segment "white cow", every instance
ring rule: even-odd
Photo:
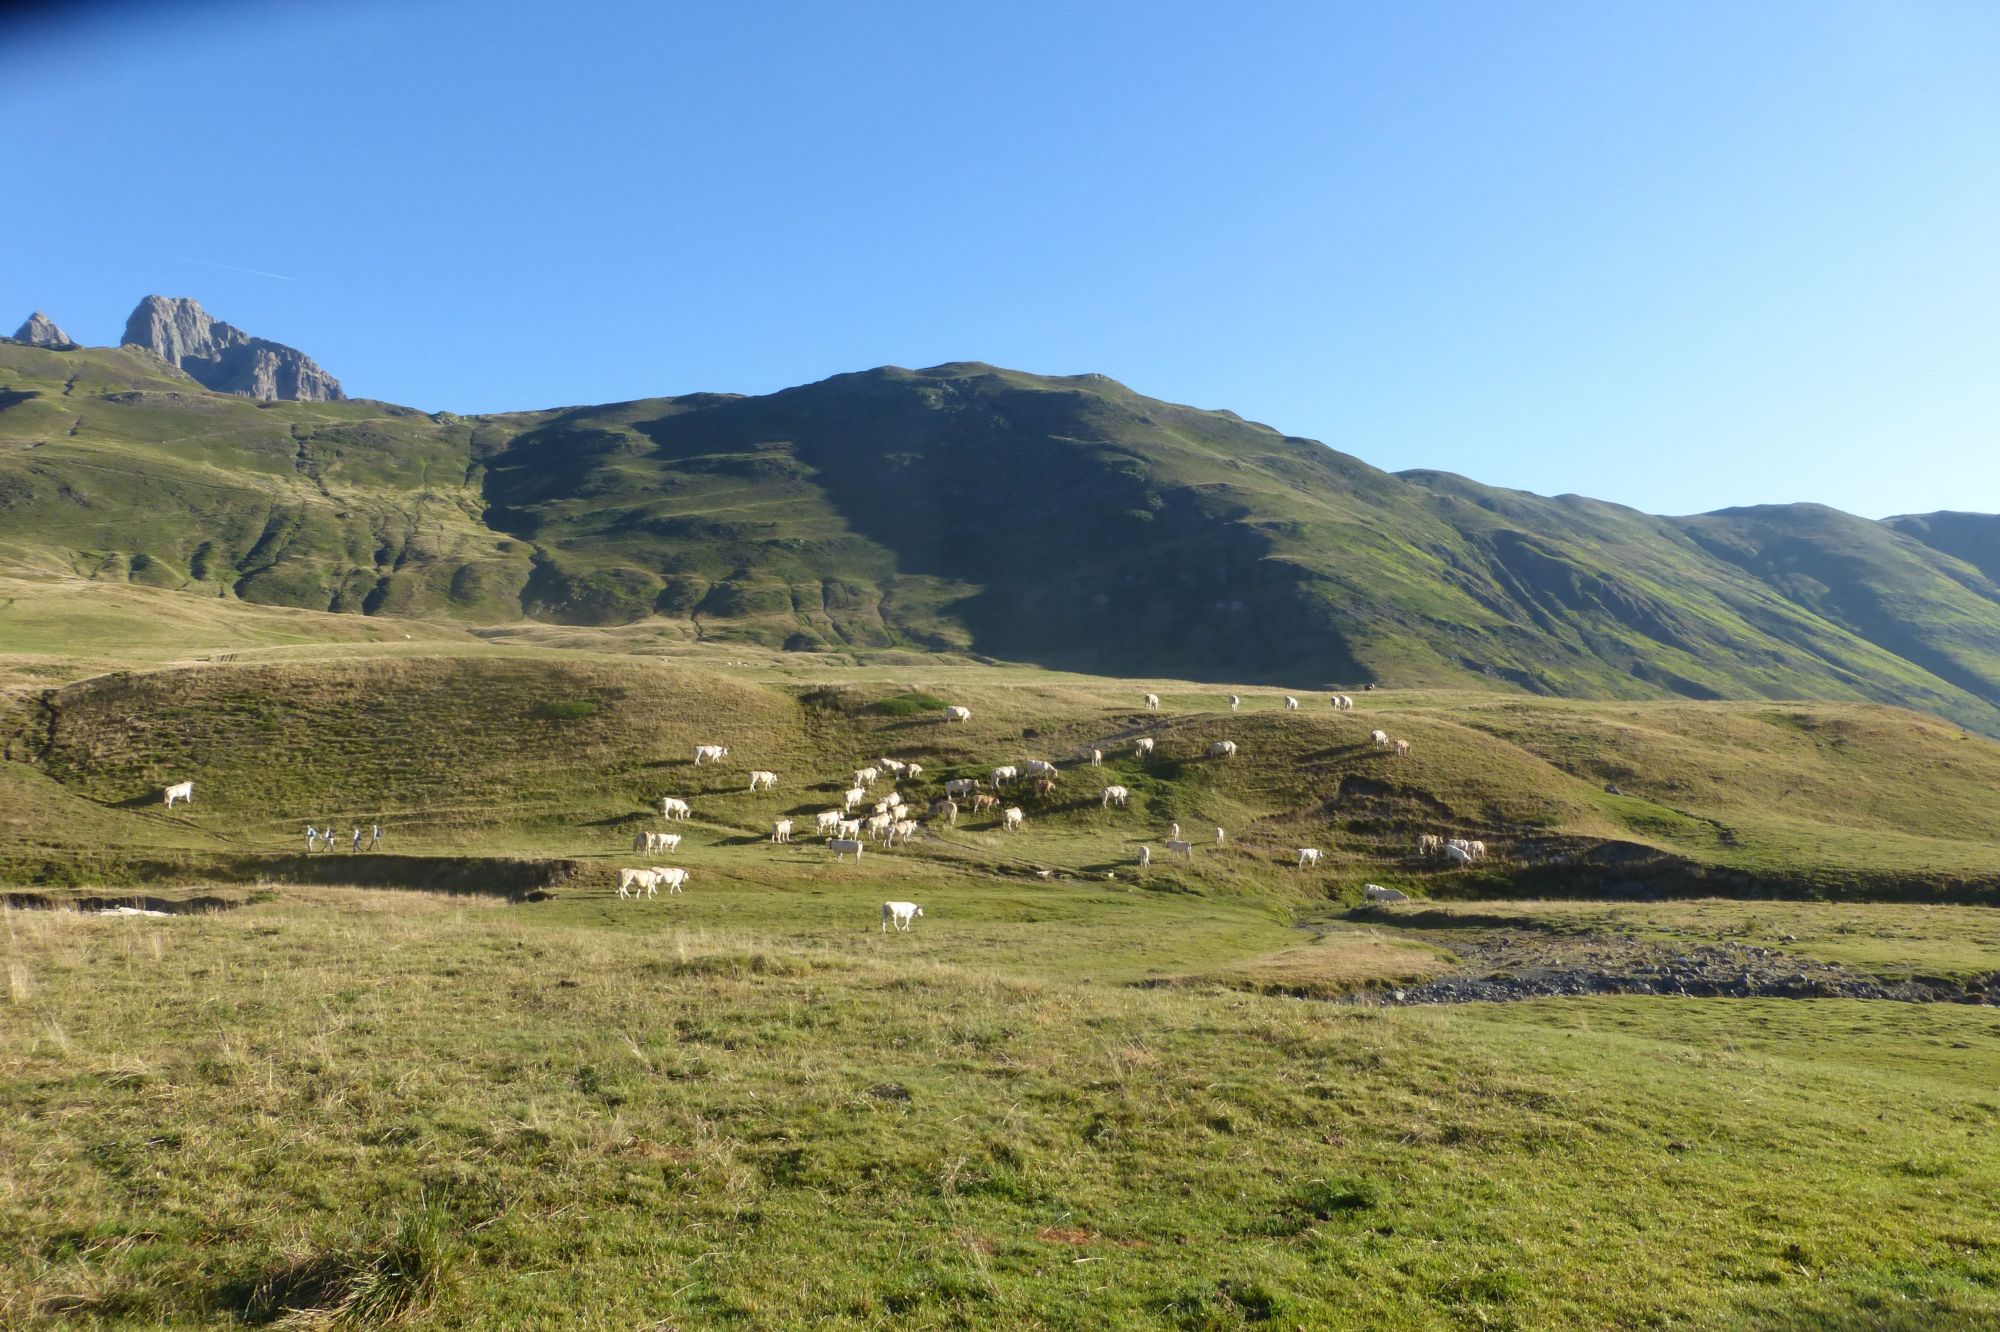
[[[1240,697],[1236,695],[1232,694],[1228,696],[1229,707],[1232,712],[1237,711],[1240,706]]]
[[[1139,851],[1137,864],[1141,868],[1149,868],[1151,861],[1151,854],[1150,847],[1142,846]]]
[[[1385,731],[1378,729],[1372,731],[1370,735],[1371,743],[1378,748],[1388,748],[1391,742],[1389,736]]]
[[[841,811],[835,810],[821,811],[815,816],[816,828],[817,833],[825,834],[836,828],[841,820]]]
[[[190,780],[170,785],[164,788],[164,796],[166,807],[171,810],[177,802],[191,802],[194,783]]]
[[[750,792],[754,793],[761,789],[768,790],[774,789],[777,781],[777,773],[761,770],[754,770],[749,774],[750,782]]]
[[[836,829],[836,835],[842,838],[860,838],[862,831],[862,821],[858,819],[840,819]]]
[[[1102,807],[1108,807],[1115,804],[1122,808],[1126,808],[1129,797],[1129,790],[1121,785],[1112,785],[1102,788]]]
[[[1058,771],[1053,763],[1037,759],[1030,759],[1025,762],[1024,771],[1026,776],[1048,776],[1053,777],[1058,775]]]
[[[826,841],[838,861],[847,855],[852,854],[857,865],[861,857],[864,845],[860,839],[830,838]]]
[[[1447,843],[1444,849],[1444,855],[1447,861],[1454,865],[1467,865],[1472,863],[1473,859],[1472,853],[1465,846]]]
[[[909,840],[916,832],[919,826],[915,820],[905,819],[900,819],[893,822],[890,826],[888,844],[892,846],[896,839]]]
[[[1412,748],[1410,741],[1400,738],[1393,741],[1394,754],[1398,757],[1406,757],[1410,755]]]
[[[866,799],[868,793],[865,787],[858,785],[843,792],[844,810],[850,812],[860,803]]]
[[[1008,807],[1003,812],[1003,829],[1010,831],[1017,831],[1023,826],[1025,814],[1021,807]]]
[[[1236,755],[1238,747],[1234,740],[1222,740],[1211,743],[1208,747],[1208,753],[1210,757],[1228,758]]]
[[[904,775],[913,780],[921,777],[924,770],[922,765],[918,763],[910,763],[905,768]]]
[[[1487,853],[1486,846],[1482,840],[1470,840],[1467,845],[1467,849],[1474,860],[1484,859]]]
[[[1178,855],[1191,863],[1192,857],[1192,845],[1189,841],[1178,839],[1170,839],[1164,842],[1164,850],[1171,855]]]
[[[777,843],[785,843],[791,841],[792,819],[782,819],[773,821],[772,842]]]
[[[1364,887],[1364,898],[1369,901],[1378,902],[1401,902],[1409,900],[1405,894],[1399,891],[1368,882]]]
[[[880,774],[878,768],[872,766],[854,770],[854,785],[858,787],[868,787],[879,778]]]
[[[649,831],[639,833],[635,836],[633,849],[650,853],[662,850],[677,850],[682,835]]]
[[[908,765],[893,758],[884,757],[878,760],[877,767],[899,777],[906,772]]]
[[[1225,845],[1226,841],[1226,834],[1224,828],[1219,826],[1215,828],[1215,840],[1218,847]]]
[[[1139,756],[1150,756],[1155,750],[1155,741],[1149,737],[1140,737],[1134,741],[1134,753]]]
[[[948,797],[970,796],[976,793],[978,789],[978,781],[974,778],[960,778],[946,781],[945,792]]]
[[[688,802],[677,798],[665,797],[660,802],[662,817],[669,819],[688,820],[691,816],[691,808]]]
[[[944,710],[944,719],[947,724],[955,721],[960,722],[970,722],[972,715],[970,709],[961,706],[949,705]]]
[[[621,900],[638,895],[638,891],[655,887],[657,882],[655,870],[640,868],[621,868],[619,872],[618,895]]]
[[[930,809],[933,817],[940,818],[949,826],[955,826],[956,819],[959,812],[959,804],[947,798],[934,802]]]
[[[694,753],[694,762],[697,767],[705,761],[717,762],[727,757],[729,751],[726,747],[715,745],[696,745]]]
[[[872,815],[863,822],[863,826],[871,839],[880,841],[893,821],[892,816],[885,812]]]
[[[1177,821],[1170,822],[1169,837],[1173,839],[1178,839],[1181,835],[1181,827]]]
[[[1096,748],[1092,748],[1087,751],[1087,758],[1090,766],[1101,766],[1103,757],[1102,751]]]
[[[1286,710],[1291,711],[1299,710],[1300,704],[1298,698],[1291,696],[1284,697],[1284,706]]]
[[[1150,710],[1157,710],[1160,706],[1160,697],[1155,694],[1149,693],[1144,696],[1145,702],[1145,706]]]
[[[648,897],[653,896],[655,888],[664,886],[670,894],[681,892],[689,876],[689,871],[684,868],[653,867],[654,882],[648,886]]]
[[[1297,867],[1302,869],[1311,866],[1317,866],[1320,862],[1322,852],[1317,848],[1306,847],[1299,849]]]
[[[883,932],[889,932],[892,922],[897,931],[909,931],[913,918],[921,918],[924,914],[921,905],[903,901],[889,901],[882,904],[881,915]]]
[[[1353,702],[1350,696],[1342,694],[1336,694],[1331,697],[1331,705],[1338,711],[1351,711],[1353,707]]]
[[[996,790],[1004,784],[1017,780],[1020,776],[1019,769],[1012,765],[1003,765],[994,768],[991,773],[991,779]]]

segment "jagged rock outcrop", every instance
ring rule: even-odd
[[[265,400],[334,401],[346,398],[339,382],[297,349],[246,334],[232,325],[210,317],[194,299],[147,296],[128,319],[123,341],[153,352],[209,389]]]
[[[72,349],[79,345],[72,339],[43,312],[38,310],[33,313],[21,326],[14,335],[15,340],[37,346],[61,350]]]

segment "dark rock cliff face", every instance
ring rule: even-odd
[[[251,336],[229,324],[212,318],[192,299],[155,296],[147,296],[129,318],[123,341],[153,352],[209,389],[265,400],[334,401],[346,398],[339,382],[298,349]]]
[[[78,345],[42,311],[35,311],[19,328],[14,335],[15,340],[37,346],[63,350],[73,348]]]

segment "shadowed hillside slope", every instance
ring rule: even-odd
[[[1605,697],[1809,697],[1894,702],[2000,733],[2000,589],[1979,564],[1985,546],[1800,505],[1666,520],[1570,495],[1550,500],[1437,473],[1388,474],[1316,443],[1238,418],[1145,398],[1102,376],[1042,377],[971,363],[853,373],[758,398],[712,394],[466,419],[373,403],[258,403],[206,392],[159,361],[128,351],[63,351],[0,343],[0,556],[24,569],[136,582],[282,606],[499,623],[524,616],[577,626],[651,622],[664,637],[744,639],[769,646],[951,649],[1093,672],[1345,687],[1370,679]]]

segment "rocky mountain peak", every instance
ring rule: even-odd
[[[148,295],[129,317],[123,342],[149,350],[212,390],[267,400],[332,401],[346,398],[339,382],[298,349],[250,335],[209,315],[195,299]]]
[[[78,345],[42,311],[37,310],[24,322],[14,335],[15,340],[37,346],[59,349],[70,349]]]

